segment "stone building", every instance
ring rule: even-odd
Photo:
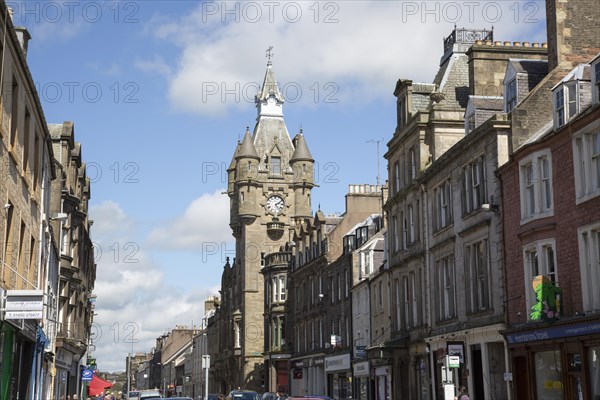
[[[350,185],[346,198],[346,211],[340,216],[326,216],[320,209],[313,218],[307,218],[296,230],[293,237],[291,268],[289,274],[288,321],[292,328],[291,391],[292,395],[313,394],[329,395],[338,398],[352,398],[352,319],[350,290],[358,277],[355,251],[358,242],[361,246],[369,237],[369,227],[358,226],[374,214],[381,212],[382,200],[382,188],[374,185]]]
[[[542,63],[546,53],[544,45],[494,42],[492,32],[457,29],[444,41],[445,52],[433,84],[416,84],[408,80],[399,80],[394,93],[397,98],[397,129],[388,145],[387,157],[391,192],[385,209],[388,213],[388,259],[390,263],[390,290],[392,301],[391,338],[380,346],[392,363],[392,397],[410,399],[443,398],[444,384],[465,385],[479,398],[506,396],[506,386],[496,382],[506,360],[501,336],[504,308],[502,287],[491,284],[502,278],[501,228],[499,215],[483,211],[492,204],[498,205],[500,189],[493,171],[508,158],[508,122],[501,117],[495,122],[484,122],[504,110],[503,85],[507,65],[512,59]],[[459,368],[449,371],[446,355],[451,351],[461,353]],[[495,360],[492,367],[486,358]]]
[[[558,398],[566,399],[595,398],[600,395],[599,334],[600,303],[596,287],[600,277],[600,235],[600,177],[600,104],[599,100],[600,70],[600,34],[595,27],[600,15],[597,5],[586,1],[572,5],[561,2],[548,1],[546,6],[549,50],[547,75],[511,112],[513,150],[510,161],[499,170],[503,191],[504,253],[506,261],[507,313],[508,328],[503,332],[510,352],[509,364],[512,372],[511,392],[517,399]]]
[[[371,293],[377,290],[375,284],[371,284],[370,278],[387,269],[387,263],[385,259],[386,251],[386,234],[387,228],[382,227],[382,223],[373,224],[374,220],[370,216],[365,223],[368,227],[368,237],[361,239],[362,244],[357,244],[355,262],[353,285],[351,289],[352,307],[352,329],[353,393],[354,398],[362,400],[374,398],[375,394],[371,382],[371,370],[367,354],[368,349],[373,346],[372,339],[372,326]],[[382,302],[386,301],[389,308],[389,298],[382,297]],[[378,354],[374,353],[372,358],[376,358]]]
[[[58,295],[58,324],[55,365],[57,371],[55,379],[55,394],[60,396],[79,392],[80,365],[86,365],[87,348],[90,343],[90,337],[93,314],[92,292],[96,276],[96,268],[93,245],[90,234],[92,223],[88,213],[88,203],[91,196],[89,179],[86,174],[86,167],[82,157],[81,143],[75,142],[74,124],[69,121],[62,124],[49,124],[48,128],[51,135],[56,162],[57,178],[52,185],[52,209],[56,215],[62,216],[57,232],[60,236],[60,283]]]
[[[78,364],[87,347],[91,321],[87,296],[95,277],[95,267],[87,222],[87,200],[89,196],[89,183],[85,181],[85,169],[75,161],[73,166],[61,164],[60,153],[53,149],[52,129],[47,126],[33,78],[28,68],[26,58],[30,36],[26,28],[13,26],[6,3],[0,2],[0,23],[3,36],[2,57],[0,124],[0,191],[3,195],[1,218],[0,293],[4,297],[8,291],[22,290],[21,295],[34,296],[26,300],[40,302],[41,308],[26,313],[3,309],[0,326],[0,347],[3,355],[0,361],[0,398],[50,398],[69,389],[74,394],[78,388],[78,374]],[[64,261],[61,252],[63,224],[77,223],[84,220],[79,243],[66,266],[73,269],[71,273],[81,273],[78,278],[85,289],[72,292],[65,290],[65,278],[58,275]],[[70,294],[81,324],[68,328],[77,342],[73,352],[65,353],[62,345],[67,321],[64,305],[65,297]],[[74,189],[73,196],[79,196],[81,211],[75,216],[55,205],[60,202],[62,189]],[[77,174],[67,182],[63,179],[63,171]],[[30,319],[15,317],[28,313]],[[79,181],[77,173],[82,175],[83,182]]]
[[[270,57],[262,87],[255,99],[257,110],[257,121],[252,134],[247,130],[242,141],[238,143],[228,172],[228,193],[230,200],[230,224],[236,243],[236,255],[232,265],[227,264],[223,273],[221,292],[222,304],[217,313],[218,328],[220,332],[219,352],[215,361],[215,380],[221,383],[220,392],[227,392],[233,388],[241,387],[262,392],[264,388],[264,286],[262,271],[265,254],[274,253],[290,239],[289,234],[300,221],[311,216],[311,190],[314,185],[313,171],[314,163],[302,132],[291,140],[283,116],[283,98],[276,82]]]

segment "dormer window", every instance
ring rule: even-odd
[[[343,239],[343,253],[346,254],[350,253],[352,251],[356,248],[356,236],[354,235],[345,235]]]
[[[577,82],[568,82],[570,83],[565,83],[557,88],[554,93],[554,117],[555,127],[557,128],[563,125],[578,113],[578,108]]]
[[[466,117],[466,132],[467,134],[471,132],[475,129],[476,125],[476,118],[475,111]]]
[[[406,103],[406,99],[404,98],[400,98],[398,99],[397,108],[397,118],[398,128],[402,128],[406,123],[407,122]]]
[[[505,86],[505,108],[507,113],[510,113],[515,107],[517,103],[517,81],[516,77],[508,82]]]
[[[279,157],[272,156],[271,159],[271,175],[280,176],[281,174],[281,158]]]

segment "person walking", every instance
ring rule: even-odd
[[[465,386],[461,386],[459,389],[457,400],[470,400],[470,398],[467,390]]]

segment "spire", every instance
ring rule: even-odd
[[[268,59],[267,64],[267,68],[264,79],[262,87],[260,92],[257,96],[257,103],[265,101],[271,96],[274,96],[279,103],[283,103],[284,99],[278,87],[274,74],[272,67],[272,58],[273,54],[272,51],[273,47],[271,46],[267,49],[267,53],[266,55]]]
[[[242,158],[251,158],[260,159],[257,152],[252,140],[249,129],[250,128],[246,127],[246,132],[239,148],[239,151],[235,159]]]
[[[299,161],[314,161],[305,140],[301,129],[299,134],[292,140],[295,145],[295,150],[291,159],[290,158],[290,162]]]
[[[235,151],[228,169],[230,170],[235,168],[236,166],[236,160],[239,153],[241,147],[241,143],[239,139],[238,142],[236,146],[236,150]]]

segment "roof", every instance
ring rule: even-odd
[[[272,95],[281,102],[285,101],[278,87],[274,74],[272,67],[271,61],[268,61],[267,68],[261,91],[257,96],[258,100],[265,100]]]
[[[249,129],[246,129],[245,135],[239,148],[239,151],[235,158],[252,158],[259,159],[259,157],[250,135]]]
[[[564,83],[572,81],[591,81],[591,65],[587,64],[579,64],[572,70],[558,83],[550,90],[552,90]]]
[[[487,110],[502,111],[504,106],[504,101],[503,97],[499,96],[478,96],[472,95],[468,97],[475,109],[483,110]]]
[[[514,69],[517,73],[536,74],[544,75],[548,73],[548,62],[545,60],[519,59],[513,59],[509,59],[509,63]]]
[[[295,148],[294,152],[290,160],[291,161],[314,161],[310,152],[308,148],[301,129],[301,132],[294,138]]]
[[[550,120],[547,124],[543,126],[540,130],[535,133],[524,142],[523,145],[524,146],[528,144],[534,143],[542,139],[543,138],[548,134],[553,131],[554,121]]]
[[[381,214],[377,214],[373,213],[375,214],[371,214],[368,218],[363,221],[358,223],[347,232],[344,236],[352,234],[359,228],[361,227],[373,225],[376,218],[381,218]]]

